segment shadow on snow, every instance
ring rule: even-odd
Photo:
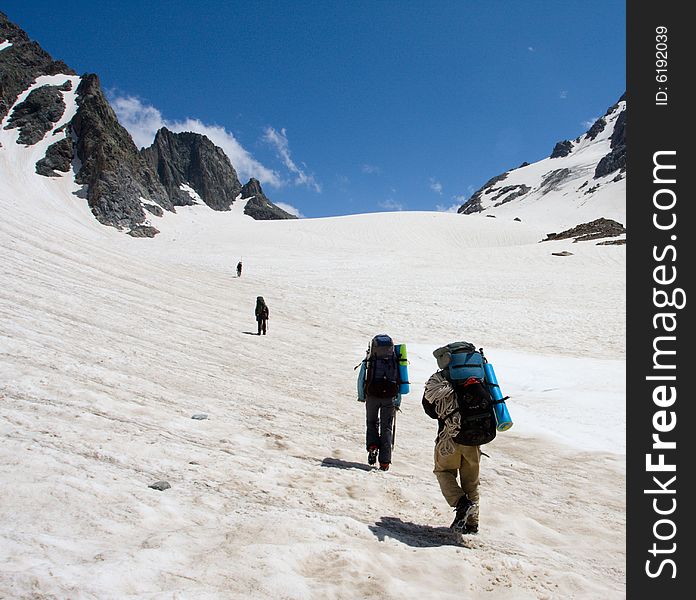
[[[328,457],[322,460],[321,466],[326,467],[331,467],[345,469],[357,469],[365,471],[371,471],[375,468],[362,463],[346,461],[340,459]]]
[[[435,527],[403,521],[395,517],[383,517],[374,524],[368,527],[381,542],[388,537],[395,539],[409,546],[422,548],[427,547],[452,546],[462,547],[462,543],[454,533],[447,527]]]

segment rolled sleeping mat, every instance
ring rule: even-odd
[[[410,390],[410,384],[408,374],[408,368],[407,349],[405,344],[396,344],[394,346],[399,368],[399,378],[400,382],[399,387],[399,393],[402,395],[408,394]]]
[[[505,431],[512,427],[513,423],[509,412],[506,406],[502,392],[501,392],[493,366],[490,362],[485,362],[483,366],[485,373],[485,382],[492,397],[495,402],[494,409],[497,425],[496,429],[499,431]]]
[[[367,361],[363,360],[360,365],[360,369],[358,374],[357,383],[357,391],[358,401],[365,402],[365,385],[366,367]]]

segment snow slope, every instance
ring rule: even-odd
[[[563,229],[601,217],[616,220],[625,225],[626,203],[626,174],[616,171],[595,180],[594,175],[597,165],[611,150],[611,137],[620,115],[626,110],[626,101],[621,99],[603,118],[606,124],[601,132],[594,136],[586,134],[569,143],[572,150],[568,155],[545,159],[510,171],[501,179],[481,194],[481,208],[486,214],[505,219],[516,218]],[[524,188],[528,191],[517,196]]]
[[[153,239],[134,239],[93,219],[70,174],[55,179],[34,174],[35,151],[16,145],[16,130],[0,130],[0,400],[0,598],[304,598],[457,599],[621,598],[625,597],[624,295],[625,247],[563,242],[540,243],[548,224],[439,213],[388,213],[293,221],[255,221],[239,211],[220,213],[198,205],[149,219],[162,232]],[[436,368],[432,349],[462,338],[483,347],[495,366],[516,425],[488,445],[482,467],[481,534],[457,544],[446,529],[452,518],[431,471],[436,424],[420,408],[423,383]],[[355,370],[372,335],[383,331],[409,346],[412,388],[398,416],[393,469],[386,473],[366,469],[364,448],[364,406],[355,400]],[[269,336],[253,336],[255,296],[263,294],[270,307]],[[147,487],[162,479],[172,484],[165,492]],[[244,277],[233,277],[238,259],[244,259]],[[575,253],[568,258],[550,255],[565,248]]]

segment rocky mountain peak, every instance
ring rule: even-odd
[[[244,212],[255,219],[260,220],[287,219],[294,219],[298,217],[285,211],[271,202],[265,195],[258,180],[252,177],[243,187],[241,191],[241,198],[247,200]]]
[[[75,178],[77,182],[86,185],[88,202],[92,211],[100,222],[119,227],[132,227],[143,222],[146,216],[142,205],[142,201],[150,201],[168,210],[172,210],[172,204],[166,192],[154,173],[141,156],[130,135],[120,123],[101,90],[98,76],[93,73],[83,76],[77,90],[77,112],[71,123],[76,139],[76,155],[81,164]]]
[[[557,143],[551,153],[550,158],[561,158],[569,155],[573,147],[572,143],[568,140],[564,140]]]
[[[190,132],[175,133],[164,127],[157,132],[153,144],[148,148],[142,150],[143,157],[157,174],[173,205],[192,205],[198,200],[186,189],[192,189],[204,203],[215,210],[228,210],[240,192],[242,187],[235,170],[226,154],[208,138],[201,134]]]
[[[566,140],[557,143],[549,157],[531,164],[526,163],[490,179],[457,210],[461,214],[471,214],[486,211],[491,216],[506,214],[512,217],[511,210],[523,212],[529,207],[529,214],[538,214],[542,202],[563,202],[568,209],[566,214],[571,218],[573,207],[585,216],[600,217],[604,206],[612,214],[621,216],[621,204],[625,215],[625,202],[621,203],[620,198],[625,195],[625,182],[619,183],[625,178],[626,162],[626,103],[624,94],[618,102],[609,108],[604,116],[596,120],[584,135],[572,141]]]
[[[242,198],[249,198],[253,196],[263,195],[261,185],[258,179],[252,177],[243,187],[241,191]]]
[[[19,27],[10,21],[4,13],[0,12],[0,41],[8,41],[12,45],[4,48],[0,55],[0,120],[4,119],[19,94],[28,88],[30,84],[42,75],[53,75],[58,74],[75,75],[77,74],[62,61],[56,61],[35,42],[29,39],[28,35]]]
[[[150,223],[151,217],[162,217],[165,211],[176,212],[174,207],[202,202],[216,210],[228,210],[244,189],[226,153],[204,135],[191,132],[175,133],[165,128],[158,131],[150,148],[138,150],[129,133],[119,122],[103,92],[97,74],[88,74],[80,77],[62,61],[56,61],[4,14],[0,12],[0,116],[6,130],[17,129],[17,144],[31,146],[42,143],[46,149],[34,165],[37,174],[48,177],[60,177],[75,169],[74,180],[83,186],[79,196],[86,198],[94,216],[103,224],[127,229],[135,237],[152,236],[158,232]],[[253,179],[244,187],[250,198],[245,212],[257,219],[285,219],[294,217],[273,204],[264,195],[258,180]]]

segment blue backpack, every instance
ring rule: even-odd
[[[439,366],[453,385],[457,401],[458,408],[451,413],[441,417],[444,421],[459,413],[459,430],[453,440],[462,445],[476,446],[488,443],[496,437],[496,419],[494,409],[495,403],[488,389],[484,367],[485,360],[481,352],[477,351],[473,345],[467,342],[456,342],[437,349],[433,353]]]

